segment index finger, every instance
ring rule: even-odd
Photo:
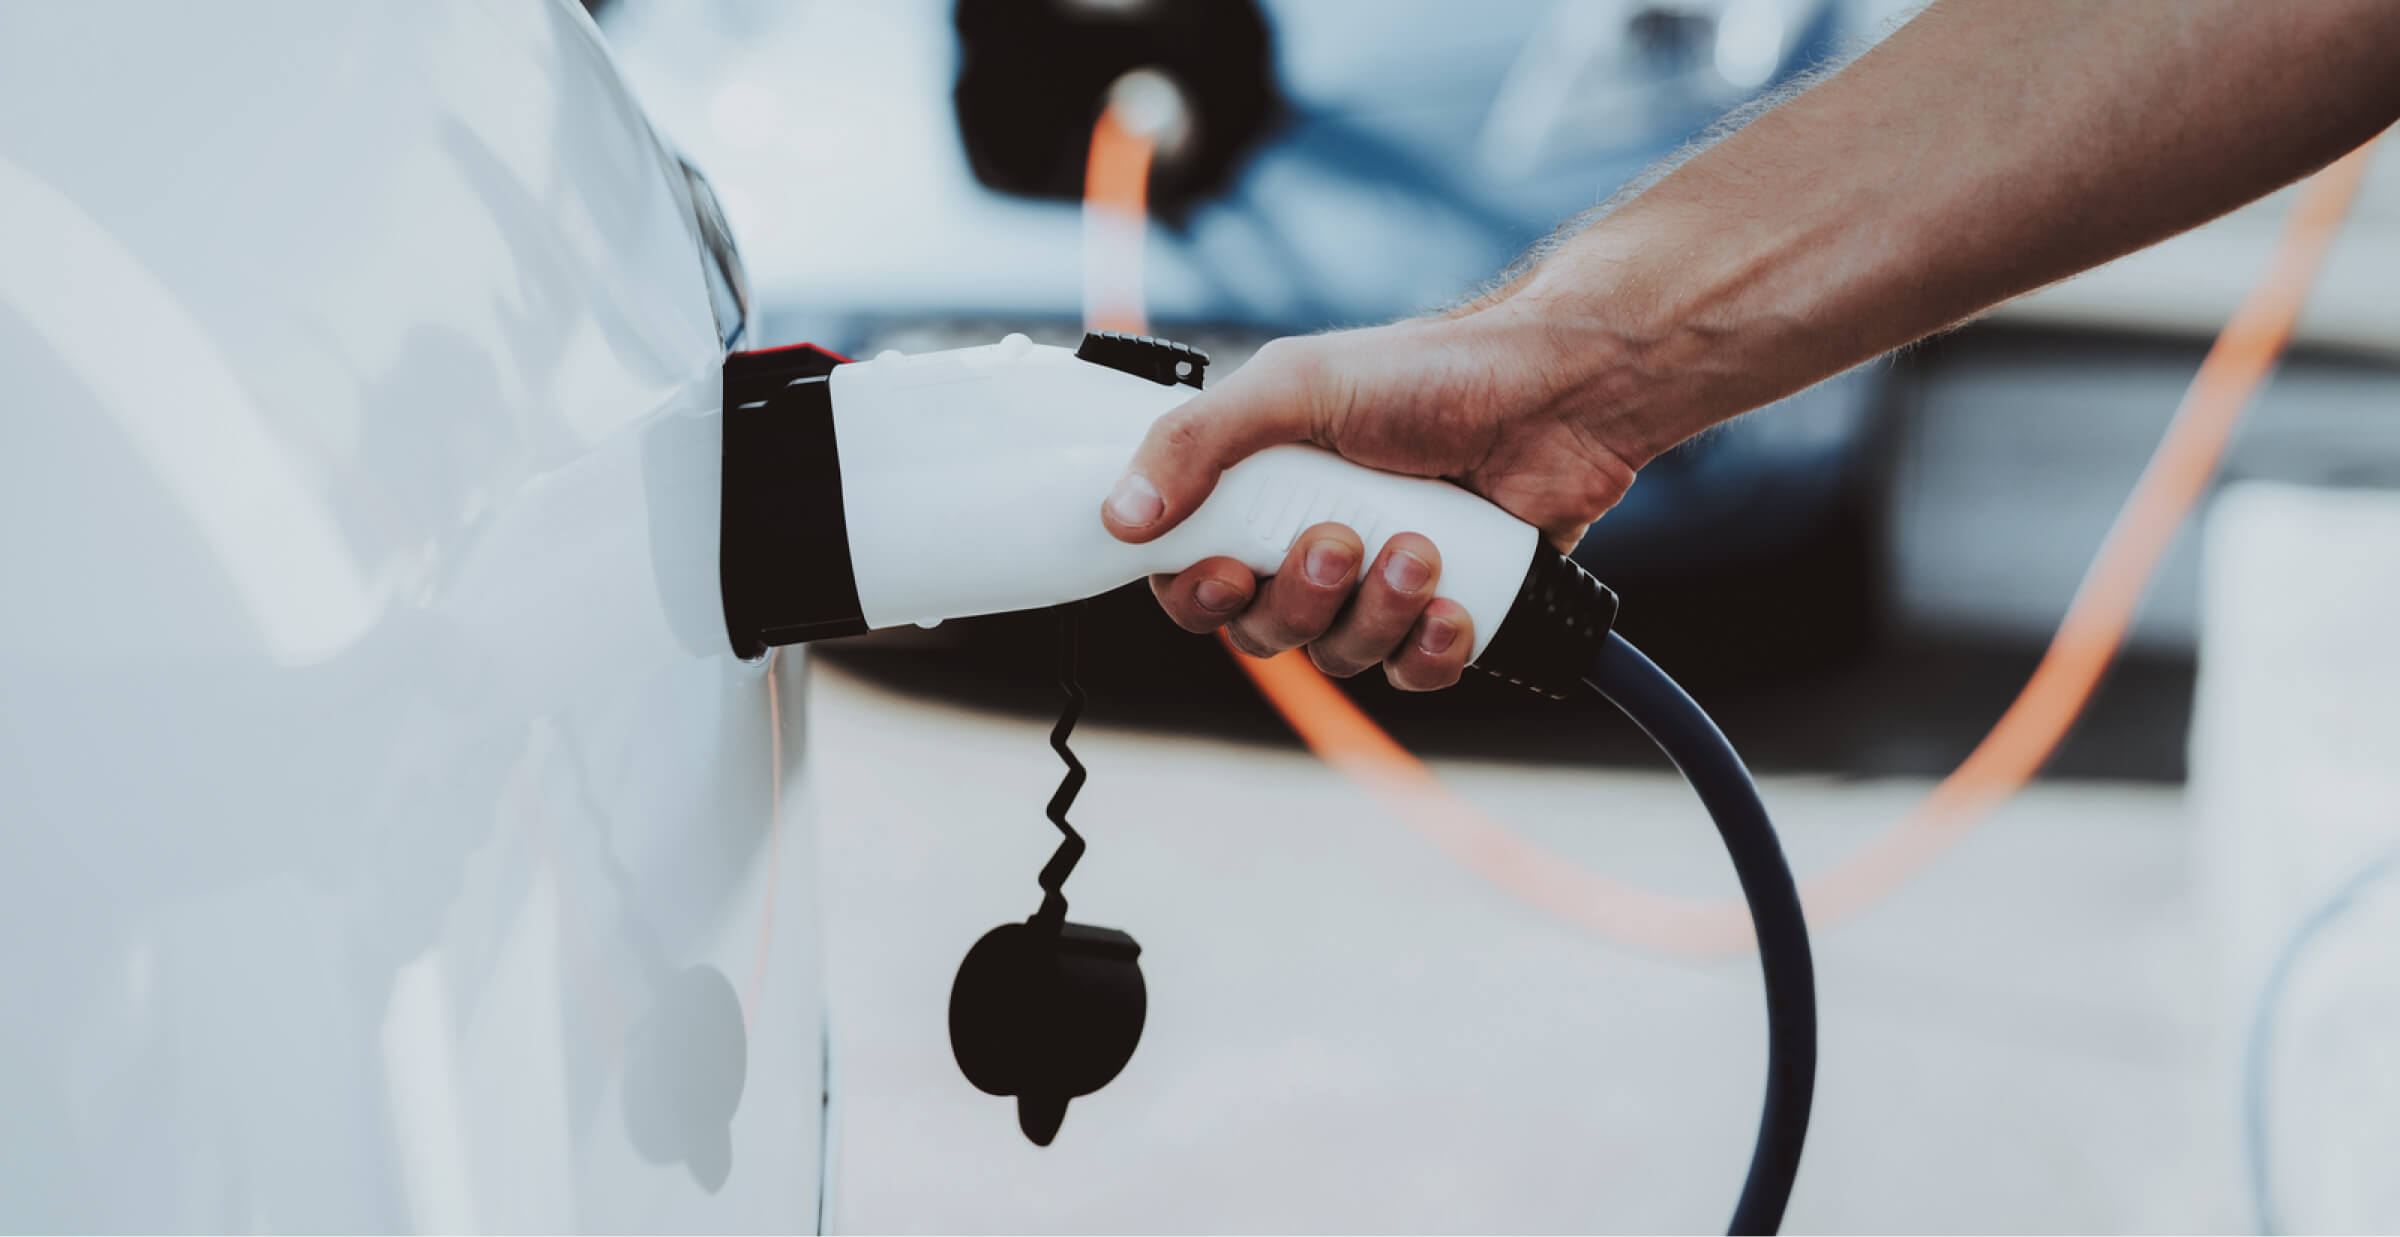
[[[1198,396],[1154,421],[1103,508],[1104,525],[1119,539],[1138,544],[1167,533],[1207,499],[1223,470],[1268,446],[1311,440],[1320,366],[1305,347],[1287,339],[1271,342],[1219,389]]]

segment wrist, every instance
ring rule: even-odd
[[[1719,333],[1704,326],[1682,299],[1693,288],[1665,277],[1665,265],[1633,230],[1602,226],[1581,235],[1537,266],[1500,298],[1460,323],[1499,342],[1493,347],[1534,384],[1525,401],[1531,414],[1557,420],[1636,469],[1727,415],[1713,409],[1705,381],[1712,347],[1724,342]]]
[[[1545,323],[1567,359],[1573,414],[1638,466],[1697,433],[1807,387],[1902,341],[1878,337],[1866,276],[1873,273],[1854,238],[1841,233],[1843,212],[1795,208],[1788,216],[1730,217],[1697,168],[1687,167],[1562,246],[1510,291],[1530,318]]]

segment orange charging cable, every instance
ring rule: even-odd
[[[1147,186],[1155,149],[1153,136],[1128,126],[1121,107],[1108,106],[1095,124],[1087,164],[1084,213],[1085,316],[1088,329],[1143,333],[1147,331],[1141,258],[1147,221]]]
[[[1871,907],[1945,852],[2034,777],[2084,710],[2125,636],[2141,597],[2177,530],[2204,494],[2237,423],[2284,349],[2329,247],[2356,194],[2372,141],[2306,182],[2265,271],[2208,350],[2165,435],[2106,537],[2038,665],[2022,690],[1968,757],[1893,828],[1802,886],[1811,927],[1827,929]],[[1707,956],[1747,951],[1755,942],[1747,912],[1738,901],[1667,896],[1591,872],[1523,837],[1448,789],[1297,650],[1260,660],[1226,645],[1230,655],[1312,751],[1354,780],[1433,845],[1502,890],[1539,910],[1613,940],[1666,953]],[[1087,176],[1087,225],[1143,215],[1153,145],[1109,109],[1095,127]],[[1093,302],[1095,327],[1144,331],[1136,227],[1130,255],[1086,248],[1092,274],[1131,273]]]

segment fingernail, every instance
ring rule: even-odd
[[[1320,541],[1309,547],[1304,559],[1304,571],[1310,581],[1322,587],[1331,587],[1343,583],[1348,577],[1354,565],[1354,555],[1347,545],[1334,541]]]
[[[1137,473],[1129,473],[1120,479],[1107,501],[1107,510],[1122,525],[1137,528],[1156,522],[1164,513],[1164,502],[1158,490],[1144,477]]]
[[[1395,552],[1387,561],[1384,572],[1387,584],[1397,592],[1411,595],[1425,586],[1431,575],[1431,568],[1425,561],[1406,551]]]
[[[1239,589],[1223,581],[1211,578],[1203,580],[1195,586],[1194,597],[1201,607],[1213,613],[1221,613],[1234,609],[1242,601],[1242,594]]]
[[[1458,634],[1456,626],[1448,621],[1439,619],[1428,619],[1418,641],[1419,650],[1429,655],[1439,656],[1453,644]]]

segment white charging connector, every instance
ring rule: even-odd
[[[1101,504],[1153,421],[1197,392],[1181,381],[1162,384],[1014,334],[998,344],[910,356],[892,354],[835,370],[829,380],[849,542],[863,617],[869,627],[1037,607],[1086,597],[1157,572],[1175,572],[1209,557],[1230,556],[1261,575],[1275,573],[1298,536],[1319,522],[1341,523],[1357,533],[1371,562],[1391,535],[1409,530],[1430,538],[1444,555],[1438,590],[1473,618],[1477,654],[1500,627],[1539,539],[1535,529],[1456,485],[1370,470],[1305,444],[1269,448],[1229,469],[1204,505],[1166,535],[1140,546],[1119,541],[1101,524]]]
[[[1416,532],[1443,553],[1437,593],[1464,608],[1473,623],[1472,661],[1553,693],[1571,689],[1614,618],[1615,597],[1542,544],[1534,527],[1448,481],[1379,472],[1302,443],[1267,448],[1229,468],[1204,504],[1167,534],[1140,546],[1116,540],[1100,519],[1102,502],[1154,421],[1197,394],[1207,356],[1166,340],[1098,331],[1072,351],[1012,335],[997,344],[848,363],[824,353],[737,354],[728,360],[723,584],[734,646],[748,656],[770,645],[1064,603],[1222,555],[1271,575],[1306,529],[1330,521],[1353,529],[1371,562],[1394,534]],[[1498,661],[1487,660],[1507,627],[1512,633]]]

